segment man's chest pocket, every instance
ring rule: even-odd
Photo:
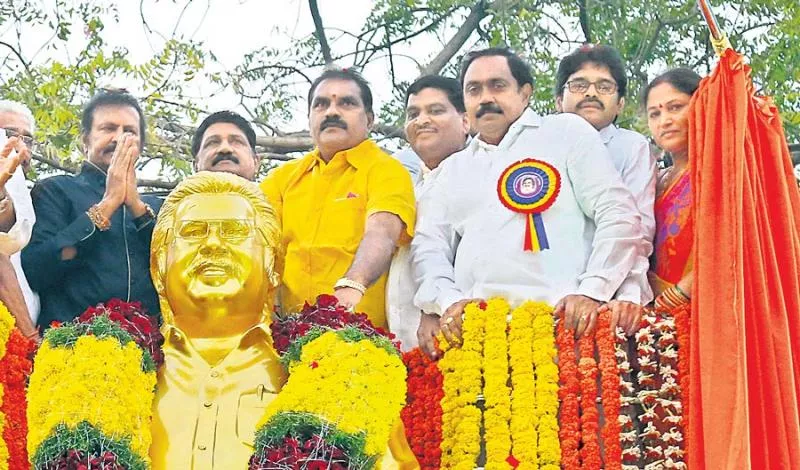
[[[327,245],[341,247],[351,247],[355,249],[363,236],[366,219],[366,196],[350,193],[347,195],[329,202],[325,206],[317,236],[317,240],[320,245]]]
[[[277,392],[271,391],[262,385],[259,385],[255,392],[248,392],[240,395],[237,408],[237,418],[236,425],[237,437],[243,442],[248,445],[253,446],[256,426],[263,416],[267,405],[276,398]]]

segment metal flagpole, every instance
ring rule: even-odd
[[[722,55],[726,49],[733,49],[731,44],[726,35],[721,31],[714,15],[709,5],[707,0],[697,0],[697,4],[708,26],[711,36],[711,41],[715,51],[718,56]]]

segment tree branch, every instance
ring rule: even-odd
[[[479,0],[472,8],[469,15],[453,36],[438,54],[434,58],[431,62],[422,69],[420,75],[438,74],[452,58],[461,48],[475,29],[477,28],[480,22],[486,15],[486,7],[483,0]]]
[[[315,35],[320,45],[321,51],[326,65],[331,65],[333,61],[330,48],[325,35],[322,20],[317,3],[317,0],[309,0],[309,4],[315,27]]]
[[[18,59],[22,64],[29,76],[31,72],[29,65],[18,50],[10,44],[0,40],[0,45],[4,46],[11,50]]]
[[[578,0],[579,12],[579,16],[580,26],[585,38],[585,43],[592,43],[592,37],[589,22],[586,0]]]

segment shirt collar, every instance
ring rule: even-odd
[[[530,108],[526,108],[520,117],[512,123],[505,135],[497,146],[484,142],[481,138],[480,134],[476,135],[469,144],[473,150],[480,148],[485,148],[487,149],[499,147],[506,147],[526,128],[531,127],[535,128],[541,125],[542,117]]]
[[[247,330],[241,337],[238,348],[243,349],[253,342],[250,338],[263,338],[272,348],[273,342],[269,326],[263,322],[259,323]],[[165,345],[171,345],[184,351],[189,347],[186,340],[187,336],[181,329],[174,325],[165,323],[162,329],[162,333],[165,339]]]
[[[344,158],[352,166],[357,169],[363,167],[369,160],[372,154],[376,152],[383,151],[371,139],[366,139],[355,147],[337,152],[328,164],[337,159]],[[326,164],[321,158],[318,147],[311,152],[311,159],[307,171],[313,169],[313,166]]]
[[[604,144],[608,144],[618,133],[618,128],[612,123],[607,126],[599,131],[599,134]]]
[[[85,160],[81,165],[79,175],[85,178],[94,183],[105,185],[107,173],[102,169],[96,165],[87,160]]]

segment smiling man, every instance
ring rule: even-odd
[[[644,241],[638,261],[615,295],[615,300],[607,304],[628,334],[633,333],[639,323],[643,306],[653,300],[653,295],[647,279],[652,243],[655,232],[654,205],[656,182],[656,162],[652,156],[646,138],[637,132],[616,127],[615,123],[625,104],[627,81],[624,63],[617,50],[608,46],[585,45],[562,59],[558,69],[555,88],[556,107],[559,112],[573,113],[582,117],[599,131],[600,136],[609,151],[614,166],[633,195],[641,218]]]
[[[140,301],[151,315],[159,311],[157,298],[149,273],[149,248],[155,214],[162,202],[157,197],[140,195],[137,189],[135,164],[145,143],[145,119],[138,102],[133,96],[122,90],[103,90],[90,99],[84,108],[81,120],[81,143],[86,158],[77,175],[60,175],[45,179],[36,184],[31,193],[36,220],[29,245],[22,251],[22,264],[30,286],[40,294],[41,308],[38,324],[47,328],[53,321],[71,321],[87,308],[116,297],[128,301]]]
[[[254,182],[259,166],[260,160],[255,151],[256,137],[253,128],[245,118],[231,111],[220,111],[211,114],[203,120],[193,136],[192,145],[192,154],[194,158],[194,171],[220,171],[234,174]]]

